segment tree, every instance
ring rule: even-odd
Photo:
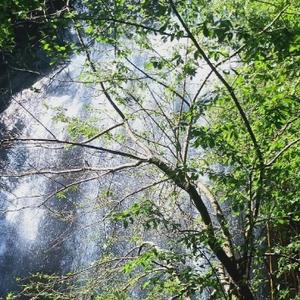
[[[97,299],[127,299],[129,289],[140,284],[146,299],[189,299],[207,293],[211,299],[254,299],[265,293],[262,297],[273,299],[297,299],[299,278],[299,213],[298,209],[299,125],[299,22],[297,1],[192,1],[87,1],[72,6],[67,2],[62,14],[41,16],[37,19],[55,27],[67,22],[73,27],[77,41],[67,46],[45,37],[42,41],[43,48],[57,61],[65,59],[70,50],[83,53],[87,60],[78,82],[95,85],[106,104],[113,108],[113,124],[103,128],[104,109],[92,106],[89,119],[71,118],[61,111],[56,116],[57,121],[67,125],[70,139],[60,140],[50,131],[48,138],[28,138],[16,137],[1,141],[4,145],[10,143],[59,144],[107,153],[122,158],[122,164],[102,167],[88,164],[75,169],[27,171],[20,174],[3,174],[7,176],[31,176],[37,174],[52,174],[93,173],[95,179],[110,173],[143,167],[141,173],[154,174],[159,179],[120,197],[115,205],[109,207],[109,216],[114,220],[123,222],[125,229],[131,223],[140,224],[154,236],[157,231],[166,235],[172,242],[164,248],[159,244],[139,239],[123,257],[102,257],[92,267],[95,275],[89,274],[84,292],[98,294]],[[85,270],[62,277],[36,275],[34,284],[26,289],[27,293],[43,292],[45,298],[61,297],[62,290],[67,300],[80,291],[74,279]],[[68,197],[63,193],[91,178],[73,181],[50,196]],[[125,200],[155,187],[149,197],[137,197],[125,206]],[[206,261],[204,271],[194,265],[200,258]],[[107,139],[115,141],[123,147],[108,143]],[[103,60],[96,51],[105,52]],[[69,281],[74,282],[70,288],[64,285]]]

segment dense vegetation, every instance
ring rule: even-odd
[[[51,14],[59,12],[64,6],[64,2],[59,0],[53,0],[49,1],[44,1],[41,5],[41,1],[1,1],[0,6],[0,113],[5,109],[9,101],[9,97],[23,88],[30,86],[37,78],[48,71],[50,62],[45,54],[40,50],[39,41],[43,36],[53,33],[52,27],[42,22],[36,22],[36,19],[45,14]],[[63,37],[63,30],[60,30],[60,36]]]
[[[109,216],[111,220],[122,224],[132,246],[131,250],[119,257],[109,252],[98,259],[83,279],[84,270],[64,275],[34,275],[22,292],[30,297],[41,299],[70,299],[90,297],[97,299],[132,299],[137,292],[144,299],[287,299],[300,299],[299,212],[300,188],[299,176],[300,160],[300,81],[300,6],[298,0],[225,0],[158,1],[150,0],[83,0],[73,4],[67,1],[59,13],[46,12],[43,1],[22,1],[12,0],[10,5],[16,6],[18,18],[42,23],[40,45],[56,65],[66,61],[75,54],[81,53],[86,56],[86,63],[79,80],[83,83],[96,86],[114,110],[118,124],[108,128],[100,127],[95,119],[104,117],[98,107],[89,107],[90,119],[69,118],[60,111],[56,120],[65,124],[69,131],[69,140],[50,139],[42,142],[65,144],[74,147],[89,147],[95,139],[102,140],[108,147],[94,146],[95,150],[124,158],[133,175],[143,165],[142,173],[154,175],[158,180],[141,189],[148,192],[140,198],[136,189],[127,205],[112,206]],[[0,46],[11,48],[14,43],[11,18],[1,17]],[[70,27],[75,37],[72,43],[60,37],[61,27]],[[130,148],[113,148],[108,144],[112,140],[128,144]],[[96,52],[107,51],[113,53],[103,63]],[[67,188],[56,195],[61,199],[69,197]],[[17,137],[1,143],[29,142]],[[134,60],[137,55],[143,56],[143,67]],[[115,167],[112,171],[117,172],[124,168]],[[157,236],[163,236],[164,242],[158,241]],[[119,127],[125,128],[120,132],[113,131]]]

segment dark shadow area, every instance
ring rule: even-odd
[[[15,18],[12,11],[10,14],[11,7],[7,7],[6,17],[12,18],[14,38],[15,43],[12,50],[0,49],[0,114],[8,106],[11,95],[21,91],[22,89],[30,87],[38,78],[47,74],[50,69],[50,60],[44,51],[40,48],[39,41],[42,36],[42,32],[47,32],[47,29],[43,23],[39,22],[19,20]],[[60,0],[47,0],[46,3],[49,14],[59,11],[64,5],[64,1]],[[65,29],[58,28],[61,32]]]

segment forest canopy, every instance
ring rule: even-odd
[[[13,51],[15,43],[14,28],[24,22],[37,24],[39,31],[37,43],[50,60],[53,70],[66,68],[76,56],[85,57],[79,75],[71,81],[94,88],[102,103],[88,106],[84,117],[69,117],[62,108],[56,111],[54,120],[65,128],[67,135],[61,139],[48,127],[48,137],[33,136],[25,137],[15,135],[2,138],[1,147],[13,147],[45,144],[65,146],[65,152],[83,148],[94,152],[94,156],[109,155],[113,158],[109,164],[107,156],[97,162],[86,159],[89,163],[76,168],[51,166],[45,170],[6,170],[0,175],[21,177],[46,174],[59,179],[62,175],[69,183],[53,193],[43,201],[67,201],[71,194],[93,175],[97,179],[114,174],[112,181],[118,181],[124,170],[129,192],[105,190],[100,196],[101,206],[113,226],[117,226],[120,235],[111,232],[106,247],[90,266],[65,274],[35,274],[24,286],[21,294],[34,299],[299,299],[300,274],[299,206],[300,190],[299,174],[300,166],[300,3],[296,0],[275,0],[271,1],[251,0],[159,0],[102,0],[62,1],[54,7],[52,1],[26,1],[10,0],[0,4],[6,10],[0,10],[0,47],[7,52]],[[122,235],[129,241],[122,253],[114,250],[117,244],[123,242]],[[10,293],[7,299],[21,296]]]

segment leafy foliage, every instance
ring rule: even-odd
[[[135,198],[131,204],[123,205],[124,200],[136,194],[124,196],[110,215],[111,219],[122,224],[124,232],[130,236],[132,249],[124,256],[111,258],[101,264],[82,286],[86,293],[100,299],[130,299],[137,293],[145,299],[191,299],[204,296],[210,299],[252,299],[260,297],[275,299],[297,299],[299,295],[299,169],[300,165],[299,80],[300,29],[298,1],[246,1],[238,0],[160,1],[142,0],[138,2],[121,0],[107,1],[83,0],[80,9],[68,6],[62,22],[71,23],[79,41],[69,44],[45,37],[41,42],[43,47],[53,58],[53,64],[68,58],[71,52],[76,51],[86,55],[87,61],[80,79],[89,85],[99,86],[127,130],[127,136],[105,135],[118,140],[119,144],[130,141],[136,146],[121,155],[133,158],[146,148],[154,156],[143,156],[140,162],[151,164],[157,168],[148,173],[162,172],[171,182],[162,194],[155,189],[149,198]],[[55,119],[65,124],[72,141],[79,141],[82,137],[90,139],[100,134],[99,123],[93,118],[70,118],[60,112]],[[107,60],[97,58],[93,51],[98,51],[100,46],[108,53]],[[65,290],[66,299],[72,299],[82,292]],[[201,77],[204,62],[210,69],[205,78]],[[143,55],[142,66],[136,62],[136,53]],[[58,288],[52,288],[53,299],[58,299]],[[76,287],[76,276],[67,282]],[[60,18],[50,17],[50,22],[61,22]],[[97,275],[101,277],[101,284],[96,282]]]

